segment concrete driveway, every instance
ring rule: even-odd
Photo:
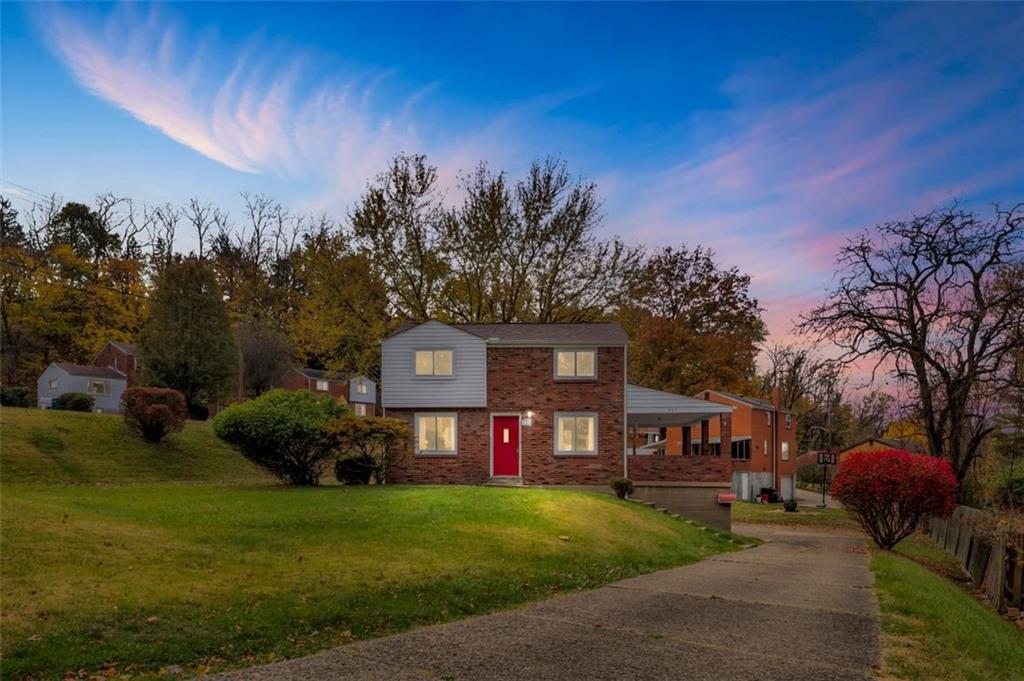
[[[827,679],[837,681],[870,679],[879,659],[877,610],[864,540],[853,536],[739,526],[737,532],[765,537],[771,542],[756,548],[626,580],[595,590],[564,596],[512,610],[340,647],[311,656],[233,672],[224,678],[263,680],[294,679],[364,679],[368,680],[443,679],[636,679],[797,680]]]

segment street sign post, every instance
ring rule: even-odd
[[[837,455],[835,451],[828,450],[818,452],[818,462],[822,467],[822,480],[821,484],[822,498],[818,508],[826,508],[826,491],[828,480],[828,467],[836,465],[837,461]]]

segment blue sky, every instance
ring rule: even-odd
[[[343,215],[371,176],[397,151],[426,152],[448,183],[481,160],[517,174],[534,158],[560,154],[574,172],[596,181],[605,206],[604,231],[647,244],[705,244],[718,250],[722,261],[751,273],[774,337],[783,338],[795,313],[817,299],[829,282],[836,245],[852,230],[960,198],[972,208],[1024,199],[1024,5],[685,4],[277,4],[77,5],[2,5],[2,190],[23,203],[31,197],[18,186],[82,201],[107,190],[153,204],[199,196],[237,211],[240,191],[262,191],[297,209]]]

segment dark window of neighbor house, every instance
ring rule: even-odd
[[[700,451],[700,443],[691,443],[691,449],[690,454],[694,456],[695,456],[699,455]]]
[[[721,443],[709,443],[710,455],[715,456],[721,456]]]
[[[793,420],[792,414],[787,413],[785,416],[785,425],[786,429],[790,429],[792,428]]]
[[[734,440],[731,444],[731,458],[737,460],[750,460],[750,440]]]

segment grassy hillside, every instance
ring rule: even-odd
[[[916,536],[901,543],[895,552],[873,551],[871,567],[875,574],[877,594],[882,613],[884,668],[884,677],[912,681],[1024,681],[1024,631],[1001,617],[960,586],[917,562],[923,562],[945,573],[960,573],[956,561],[923,536]]]
[[[597,586],[634,574],[686,563],[738,547],[727,538],[609,496],[565,491],[471,487],[249,488],[196,485],[130,486],[5,486],[2,502],[4,525],[4,578],[2,584],[5,676],[59,678],[68,670],[96,670],[112,662],[119,673],[151,672],[175,663],[192,672],[248,664],[311,652],[331,645],[510,606],[561,591]]]
[[[0,412],[0,478],[5,483],[82,484],[118,484],[166,482],[202,482],[251,484],[273,481],[235,451],[216,438],[209,422],[188,422],[183,431],[171,435],[159,444],[151,444],[127,432],[121,416],[113,415],[4,407]]]

